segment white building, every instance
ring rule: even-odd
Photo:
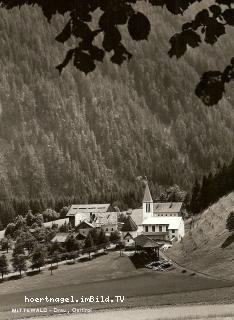
[[[184,236],[184,223],[181,212],[182,202],[166,202],[160,203],[158,202],[154,203],[152,199],[148,184],[146,184],[145,192],[142,205],[142,209],[133,210],[133,212],[131,216],[132,218],[138,226],[138,231],[140,230],[143,234],[148,236],[154,239],[161,240],[171,240],[180,241]]]

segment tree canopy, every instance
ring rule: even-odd
[[[57,41],[64,43],[72,38],[78,41],[74,47],[69,49],[63,62],[56,67],[61,72],[72,61],[75,67],[87,74],[95,69],[97,61],[103,61],[105,54],[111,52],[111,61],[116,64],[120,65],[126,60],[130,60],[132,56],[122,41],[121,27],[126,25],[130,36],[134,41],[147,40],[150,32],[151,26],[150,22],[147,16],[138,10],[138,5],[142,0],[84,0],[80,1],[72,0],[71,1],[63,0],[50,2],[43,0],[0,0],[1,5],[8,9],[15,7],[20,7],[25,4],[30,5],[38,5],[42,10],[49,22],[53,15],[57,14],[63,15],[68,14],[69,18],[64,28],[56,38]],[[184,55],[188,47],[196,48],[203,42],[213,45],[226,33],[228,26],[234,27],[234,9],[232,0],[213,0],[213,2],[201,0],[144,0],[149,5],[155,7],[164,7],[171,13],[175,15],[182,15],[189,10],[191,6],[197,3],[201,3],[199,9],[190,21],[183,23],[181,31],[173,35],[170,40],[171,47],[168,53],[170,57],[176,56],[178,58]],[[205,72],[202,76],[196,88],[195,93],[205,104],[210,106],[216,104],[222,97],[225,90],[225,85],[231,81],[234,77],[234,58],[232,58],[230,64],[222,71],[217,70]],[[101,37],[102,41],[100,46],[100,41],[96,40]]]

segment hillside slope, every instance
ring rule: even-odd
[[[200,215],[196,219],[184,238],[182,242],[175,245],[168,252],[169,256],[182,265],[192,269],[207,273],[220,278],[234,279],[234,241],[230,244],[226,241],[231,234],[226,228],[226,220],[230,212],[234,210],[234,191],[226,196],[221,198],[219,201],[211,206]]]
[[[232,53],[232,39],[223,43],[219,43],[213,48],[207,46],[198,50],[190,51],[179,61],[169,58],[167,54],[169,47],[168,40],[180,27],[178,19],[161,10],[151,10],[148,14],[152,23],[152,31],[149,41],[136,43],[126,38],[128,49],[134,54],[131,62],[120,67],[110,64],[107,60],[87,77],[69,66],[61,77],[54,68],[63,58],[67,48],[53,40],[64,25],[64,19],[56,17],[50,26],[38,8],[25,8],[10,11],[0,10],[0,139],[0,200],[13,197],[37,198],[75,196],[78,202],[97,201],[109,201],[119,199],[131,206],[141,199],[142,192],[136,179],[138,175],[150,177],[154,199],[158,193],[158,185],[178,184],[184,188],[189,188],[195,176],[209,171],[216,166],[218,161],[224,162],[230,161],[234,152],[234,112],[233,108],[234,92],[230,91],[219,107],[207,108],[194,96],[194,89],[201,73],[212,68],[222,68]]]

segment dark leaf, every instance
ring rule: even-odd
[[[216,19],[210,17],[209,22],[206,27],[205,36],[205,41],[210,44],[214,44],[218,39],[221,35],[225,34],[225,29],[224,25],[216,21]]]
[[[128,29],[130,36],[131,34],[132,39],[139,41],[140,40],[144,40],[148,39],[148,36],[150,32],[150,23],[147,17],[143,14],[139,12],[138,12],[130,16],[128,23]]]
[[[63,30],[56,38],[57,41],[60,42],[64,43],[66,41],[71,37],[71,23],[70,20]]]
[[[171,48],[168,53],[170,57],[174,56],[174,55],[178,58],[180,58],[186,51],[186,42],[184,38],[182,37],[180,33],[176,33],[170,40]]]
[[[222,98],[223,94],[225,91],[224,83],[222,79],[222,73],[219,71],[211,71],[203,74],[201,80],[197,86],[195,92],[198,97],[203,101],[203,103],[209,106],[212,106],[218,103]]]
[[[104,51],[96,46],[94,46],[92,45],[89,50],[90,56],[91,56],[93,60],[102,61],[103,61],[105,55]]]
[[[222,15],[225,20],[229,25],[234,26],[234,9],[226,9],[222,14]]]
[[[109,52],[110,51],[116,47],[118,46],[118,45],[121,41],[121,35],[119,31],[116,27],[113,27],[105,31],[104,35],[103,44],[103,48],[107,51]]]
[[[93,71],[96,67],[92,58],[90,55],[84,52],[80,51],[80,49],[76,49],[75,51],[74,58],[74,66],[79,69],[79,70],[84,72],[86,74]]]
[[[61,73],[63,70],[72,59],[74,54],[75,49],[74,51],[74,49],[70,49],[67,53],[67,54],[64,60],[60,65],[56,66],[56,69]]]
[[[214,13],[213,14],[213,17],[217,18],[221,13],[221,9],[220,6],[216,5],[213,5],[209,7],[210,12]]]
[[[119,65],[122,64],[126,59],[130,60],[132,56],[126,49],[122,44],[119,44],[114,50],[114,54],[111,58],[111,60],[114,64],[115,63]]]

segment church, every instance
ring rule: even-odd
[[[153,202],[148,184],[146,183],[145,191],[142,205],[142,209],[133,210],[131,216],[133,220],[138,226],[138,232],[151,238],[155,240],[170,241],[180,241],[184,236],[184,223],[181,210],[182,208],[182,202]]]

